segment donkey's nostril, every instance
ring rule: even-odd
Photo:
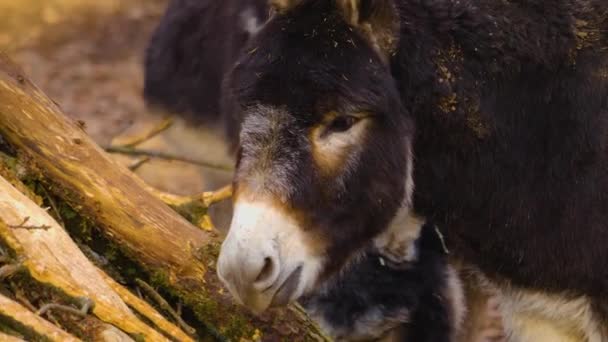
[[[264,290],[272,286],[276,280],[278,273],[278,266],[277,261],[270,257],[265,257],[263,266],[260,271],[260,272],[255,279],[254,286],[260,289]]]
[[[255,280],[255,282],[259,282],[270,276],[271,276],[272,272],[274,266],[273,265],[272,259],[270,257],[266,257],[264,260],[264,265],[260,273]]]

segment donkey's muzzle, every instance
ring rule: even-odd
[[[229,232],[222,245],[218,262],[217,272],[220,278],[237,302],[247,307],[255,313],[260,313],[272,306],[285,306],[313,288],[316,283],[322,261],[311,252],[311,248],[305,244],[306,239],[297,223],[279,209],[265,203],[240,200],[235,203],[234,214]]]

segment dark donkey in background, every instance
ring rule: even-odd
[[[604,0],[457,0],[275,0],[269,16],[265,1],[178,1],[172,3],[191,15],[178,16],[169,9],[148,51],[145,93],[149,103],[198,114],[221,113],[228,135],[235,142],[236,164],[233,220],[218,261],[218,273],[236,299],[256,312],[289,303],[317,290],[326,280],[339,273],[371,243],[393,265],[417,260],[419,252],[414,243],[425,220],[437,222],[455,259],[478,274],[484,285],[498,289],[510,341],[608,341],[608,48],[608,2]]]

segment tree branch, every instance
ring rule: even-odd
[[[231,166],[200,160],[190,158],[159,151],[148,150],[125,146],[106,146],[104,148],[107,153],[116,153],[134,156],[143,156],[172,161],[177,161],[191,164],[213,169],[230,172],[234,170]]]
[[[173,123],[173,118],[166,118],[156,125],[149,130],[137,136],[131,138],[121,143],[119,146],[126,147],[134,147],[152,138],[170,128]]]
[[[192,338],[186,334],[180,329],[168,321],[146,302],[130,292],[130,291],[119,284],[112,278],[102,272],[103,277],[106,281],[118,295],[122,298],[124,302],[135,310],[140,314],[148,319],[159,328],[170,335],[184,342],[193,342]]]
[[[182,329],[191,335],[193,335],[196,333],[195,329],[191,327],[186,323],[183,320],[173,309],[166,300],[147,283],[140,279],[136,279],[136,283],[143,289],[144,289],[147,294],[154,299],[161,308],[162,309],[170,314],[173,319],[177,322]]]
[[[33,313],[18,303],[0,294],[0,315],[9,317],[20,323],[35,333],[35,334],[54,341],[64,341],[68,342],[73,341],[75,342],[80,340],[55,326],[42,318]]]
[[[102,320],[112,324],[129,333],[141,334],[155,340],[161,341],[166,340],[163,336],[137,318],[107,284],[97,269],[84,255],[71,239],[63,228],[44,210],[34,203],[4,179],[0,176],[0,237],[12,249],[16,252],[21,260],[22,267],[27,268],[32,277],[42,283],[52,285],[61,290],[67,295],[74,298],[91,298],[96,304],[92,312]],[[21,217],[25,217],[36,226],[42,225],[50,227],[46,230],[14,230],[3,222],[14,221]]]

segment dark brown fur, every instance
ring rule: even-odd
[[[253,105],[261,104],[284,109],[289,123],[277,133],[282,143],[270,153],[268,191],[281,188],[275,182],[287,180],[292,190],[284,202],[298,214],[310,234],[325,241],[330,259],[325,274],[335,273],[388,225],[403,198],[404,179],[409,165],[404,149],[411,141],[414,153],[414,212],[437,222],[444,229],[451,251],[496,281],[507,280],[516,286],[542,291],[589,296],[595,303],[596,313],[606,318],[608,291],[608,227],[608,76],[608,2],[601,0],[400,0],[393,3],[398,10],[399,30],[394,33],[399,43],[384,65],[383,51],[372,47],[368,36],[353,28],[333,1],[305,0],[273,17],[238,53],[230,49],[232,58],[218,63],[207,62],[210,52],[190,46],[187,57],[203,63],[196,77],[204,77],[203,69],[223,75],[221,115],[228,118],[228,133],[236,144],[241,121],[247,118]],[[363,109],[374,114],[359,157],[352,170],[326,178],[315,168],[306,134],[330,109],[345,113]],[[237,189],[248,182],[250,174],[242,168],[244,156],[259,156],[260,145],[241,141],[238,151],[239,167],[235,181]],[[230,20],[223,20],[213,28],[202,22],[191,30],[232,39],[240,31]],[[204,100],[203,88],[189,86],[180,96]],[[368,11],[389,1],[365,1]],[[220,88],[219,76],[200,87]]]

